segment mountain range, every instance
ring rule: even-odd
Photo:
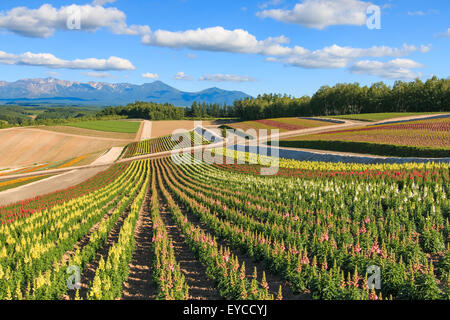
[[[179,106],[186,106],[190,105],[194,102],[221,103],[231,104],[236,100],[251,97],[242,91],[229,91],[214,87],[198,92],[183,92],[160,81],[138,85],[127,83],[121,83],[89,82],[85,83],[81,82],[61,80],[53,78],[37,79],[25,79],[12,82],[0,81],[0,104],[10,104],[43,103],[77,105],[91,105],[95,106],[116,105],[122,105],[138,101],[144,101],[160,103],[169,103]]]

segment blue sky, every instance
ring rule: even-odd
[[[380,1],[346,0],[256,0],[249,1],[163,0],[116,0],[72,1],[2,0],[0,6],[0,80],[11,81],[26,78],[54,77],[67,80],[143,83],[159,80],[182,90],[196,91],[215,86],[226,89],[244,91],[252,95],[274,92],[300,96],[313,93],[323,84],[333,85],[339,82],[357,82],[365,84],[381,81],[391,84],[396,80],[426,79],[432,75],[448,78],[450,69],[450,0],[419,1],[415,0]],[[377,5],[381,11],[381,29],[369,29],[366,22],[370,15],[366,10],[369,5]]]

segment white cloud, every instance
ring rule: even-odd
[[[447,31],[446,31],[442,33],[437,34],[436,37],[444,38],[446,37],[450,37],[450,28],[448,28]]]
[[[142,78],[151,79],[158,79],[159,77],[159,75],[154,73],[144,73],[143,75],[142,73]]]
[[[298,46],[291,47],[284,45],[290,42],[286,36],[280,36],[274,38],[270,37],[264,40],[259,40],[247,31],[242,29],[227,30],[219,26],[210,28],[174,32],[163,30],[158,30],[151,34],[144,35],[142,39],[143,43],[148,45],[155,46],[173,48],[185,48],[193,50],[197,50],[227,52],[250,54],[256,54],[267,56],[267,61],[277,61],[289,65],[307,68],[342,68],[347,66],[352,61],[359,58],[368,57],[398,57],[407,55],[413,52],[426,52],[430,50],[430,46],[424,46],[418,47],[406,44],[399,48],[393,48],[385,46],[376,46],[369,48],[361,48],[343,47],[335,45],[312,51],[308,49]]]
[[[190,59],[196,59],[199,57],[196,55],[191,53],[187,53],[189,54],[186,54],[186,57]]]
[[[78,69],[82,70],[84,69],[100,71],[114,70],[118,71],[127,70],[136,70],[132,63],[128,60],[114,56],[107,59],[102,59],[90,58],[86,59],[64,60],[56,57],[49,53],[35,53],[27,52],[23,54],[16,55],[0,51],[0,64],[17,65],[38,66],[59,69]]]
[[[374,46],[370,48],[362,48],[342,47],[337,45],[333,45],[325,48],[313,51],[297,46],[286,52],[286,54],[268,58],[267,61],[275,61],[284,63],[288,65],[306,68],[343,68],[345,67],[354,60],[366,57],[399,57],[408,55],[414,52],[420,52],[424,53],[430,51],[430,46],[424,46],[418,47],[404,44],[402,48],[393,48],[385,46]]]
[[[193,78],[183,72],[178,72],[174,77],[175,80],[193,80]]]
[[[243,76],[227,74],[216,74],[212,75],[205,75],[199,79],[202,81],[223,82],[253,82],[257,80],[255,79],[247,76]]]
[[[69,31],[79,30],[93,32],[101,28],[108,28],[113,32],[117,34],[136,35],[140,35],[151,32],[148,26],[127,25],[125,13],[116,8],[107,8],[97,5],[77,5],[63,6],[58,9],[49,4],[45,4],[37,9],[31,9],[24,7],[17,7],[5,12],[0,12],[0,30],[6,30],[16,34],[28,37],[32,37],[47,38],[51,36],[58,30]],[[79,21],[79,29],[68,28],[68,21]]]
[[[230,31],[218,26],[210,28],[174,32],[163,30],[158,30],[149,35],[145,35],[142,40],[143,43],[148,45],[173,48],[188,48],[196,50],[221,51],[247,53],[255,53],[258,42],[255,37],[244,30],[238,29]]]
[[[424,66],[419,63],[412,60],[406,59],[402,59],[398,58],[387,62],[371,61],[368,60],[356,62],[353,66],[349,67],[351,72],[357,74],[361,74],[377,76],[382,78],[395,79],[404,79],[408,80],[418,78],[416,77],[421,77],[421,73],[416,73],[410,69],[422,68]]]
[[[361,26],[366,24],[367,19],[366,10],[371,3],[358,0],[305,0],[295,5],[296,6],[291,10],[276,9],[259,11],[257,15],[263,18],[270,18],[287,23],[299,24],[305,27],[321,29],[334,25],[348,25]]]

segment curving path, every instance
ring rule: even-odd
[[[71,170],[62,174],[45,179],[12,189],[0,192],[0,206],[11,204],[20,201],[62,190],[74,186],[87,180],[102,171],[107,169],[107,167],[95,167],[84,170],[80,170],[68,169]]]

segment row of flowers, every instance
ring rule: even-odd
[[[43,279],[51,280],[53,273],[55,277],[57,272],[50,272],[56,266],[61,265],[67,252],[73,250],[78,241],[89,235],[90,230],[108,214],[119,202],[124,203],[128,199],[120,197],[126,193],[133,195],[138,187],[142,163],[134,163],[115,182],[87,195],[70,201],[47,210],[41,211],[26,219],[22,219],[0,227],[0,298],[8,297],[12,291],[16,292],[16,298],[21,298],[18,294],[22,288],[26,295],[31,295],[30,289],[37,290]],[[47,295],[53,294],[48,290]]]
[[[205,208],[213,213],[213,221],[222,221],[224,228],[229,228],[239,235],[228,235],[237,239],[236,246],[242,246],[239,234],[245,233],[252,239],[249,244],[261,243],[280,255],[277,263],[263,251],[259,257],[275,270],[284,274],[289,274],[289,256],[294,260],[305,250],[316,260],[331,266],[337,261],[342,273],[353,273],[355,269],[364,270],[371,264],[382,266],[385,296],[421,297],[427,295],[441,297],[446,293],[445,284],[448,280],[448,271],[445,262],[448,257],[448,240],[449,224],[442,219],[443,211],[448,209],[447,191],[440,185],[434,185],[433,189],[427,185],[411,185],[409,189],[399,191],[398,185],[386,184],[382,196],[393,195],[393,199],[374,201],[374,190],[379,189],[379,185],[366,186],[355,184],[333,185],[328,180],[313,184],[306,182],[308,188],[304,191],[298,179],[290,188],[286,188],[289,181],[251,177],[247,179],[243,176],[221,171],[207,166],[195,166],[181,167],[172,166],[174,183],[178,181],[179,195],[193,211]],[[309,280],[293,281],[297,289],[312,289],[317,277],[312,277],[310,272]],[[433,272],[431,254],[440,257],[437,273]],[[342,194],[344,208],[340,208],[338,199],[332,195]],[[186,178],[190,171],[197,179],[190,181]],[[407,289],[411,279],[415,279],[413,289]],[[250,247],[243,246],[248,253],[256,251]],[[438,288],[437,283],[444,284],[444,289]],[[242,201],[249,194],[249,201]],[[404,195],[409,203],[405,206]],[[254,196],[255,192],[265,198]],[[277,208],[280,203],[287,204]],[[420,286],[426,280],[427,285]],[[282,195],[277,190],[283,190]],[[290,266],[295,265],[291,260]]]
[[[264,274],[262,281],[258,282],[256,277],[257,273],[256,268],[251,280],[246,276],[245,263],[240,264],[238,258],[232,254],[230,248],[226,247],[218,246],[215,238],[198,227],[195,227],[182,212],[163,183],[166,182],[171,189],[170,182],[166,175],[165,168],[161,166],[158,175],[158,180],[161,191],[178,226],[185,236],[188,244],[197,256],[201,263],[207,267],[207,273],[208,277],[216,282],[221,296],[227,299],[250,300],[270,300],[274,299],[273,295],[268,291],[269,287]],[[276,298],[281,299],[281,293]]]

